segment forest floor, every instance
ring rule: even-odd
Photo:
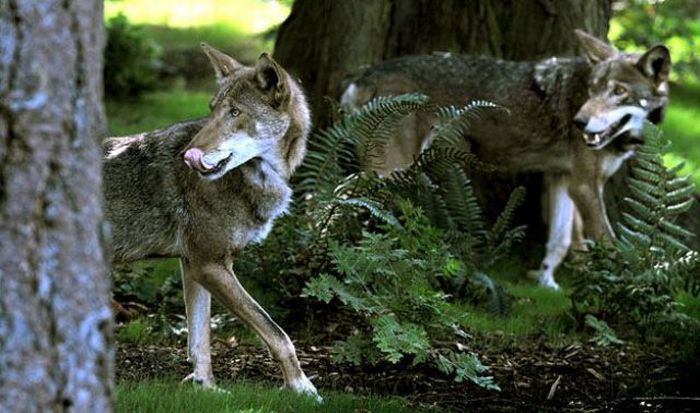
[[[605,412],[609,411],[690,412],[700,409],[699,368],[668,358],[669,349],[632,345],[600,347],[584,343],[558,347],[533,337],[516,341],[496,351],[482,352],[483,362],[490,366],[496,382],[501,388],[500,392],[488,391],[470,383],[459,383],[431,368],[384,364],[371,367],[332,363],[330,346],[296,343],[300,362],[322,393],[331,391],[360,396],[401,396],[407,403],[406,412],[414,409],[463,412]],[[117,383],[141,382],[172,377],[184,377],[192,371],[183,346],[122,344],[117,347]],[[232,346],[222,341],[213,344],[214,373],[225,389],[230,381],[263,382],[273,389],[281,384],[280,370],[263,347],[250,344]]]

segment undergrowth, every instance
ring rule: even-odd
[[[614,334],[608,324],[626,336],[638,334],[643,338],[666,336],[674,331],[698,330],[698,320],[688,316],[676,298],[682,293],[697,295],[700,291],[700,260],[697,252],[687,247],[684,241],[695,235],[674,223],[676,217],[692,207],[694,188],[690,177],[676,175],[683,165],[670,168],[664,166],[662,156],[667,144],[660,131],[652,125],[647,125],[645,132],[645,143],[632,161],[632,171],[627,180],[630,196],[624,199],[622,218],[617,230],[618,238],[610,245],[594,245],[573,268],[574,284],[572,298],[576,315],[588,317],[588,326],[596,326],[597,336]]]
[[[510,247],[522,238],[525,229],[511,224],[514,211],[522,199],[523,189],[518,189],[494,225],[487,225],[474,194],[466,171],[483,167],[464,144],[463,133],[482,112],[503,110],[487,102],[474,102],[462,108],[438,109],[439,124],[434,132],[432,148],[421,153],[412,166],[382,179],[373,172],[391,135],[402,117],[419,110],[435,110],[423,95],[403,95],[391,98],[379,98],[312,137],[306,159],[298,174],[296,210],[281,233],[294,238],[278,243],[274,231],[269,244],[253,252],[267,256],[281,253],[268,247],[281,248],[289,268],[279,270],[305,282],[304,295],[353,313],[358,321],[355,330],[335,346],[337,359],[357,364],[382,362],[419,364],[428,363],[459,381],[468,380],[490,389],[498,389],[476,355],[464,350],[468,336],[463,329],[465,314],[458,304],[466,301],[489,308],[496,313],[508,312],[509,297],[487,274],[488,269],[508,252]]]

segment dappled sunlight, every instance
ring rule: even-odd
[[[273,0],[183,0],[175,2],[168,0],[123,0],[105,2],[105,18],[108,19],[122,13],[128,17],[133,23],[140,24],[161,25],[178,28],[188,28],[215,25],[225,25],[233,27],[243,34],[255,34],[263,32],[276,25],[280,24],[289,14],[289,6]]]

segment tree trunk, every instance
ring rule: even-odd
[[[291,13],[279,30],[275,48],[275,57],[282,65],[300,78],[317,114],[323,113],[323,96],[338,97],[337,88],[345,76],[361,67],[402,55],[428,53],[435,51],[490,55],[513,60],[531,60],[553,55],[574,55],[579,48],[572,30],[580,28],[605,39],[611,14],[611,0],[476,0],[472,1],[452,0],[367,0],[345,1],[321,0],[295,0]]]
[[[102,73],[103,29],[102,0],[0,0],[0,243],[0,409],[4,412],[108,412],[112,410],[113,388],[112,318],[109,302],[109,282],[103,249],[103,220],[101,186],[101,154],[99,139],[105,129],[102,99]]]

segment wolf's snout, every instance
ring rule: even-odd
[[[582,131],[585,129],[588,123],[588,119],[585,118],[581,116],[576,116],[573,121],[574,125],[579,129]]]
[[[204,153],[201,149],[197,148],[191,148],[186,151],[183,155],[184,162],[191,168],[196,170],[205,171],[210,169],[214,167],[214,165],[208,164],[204,159]]]

